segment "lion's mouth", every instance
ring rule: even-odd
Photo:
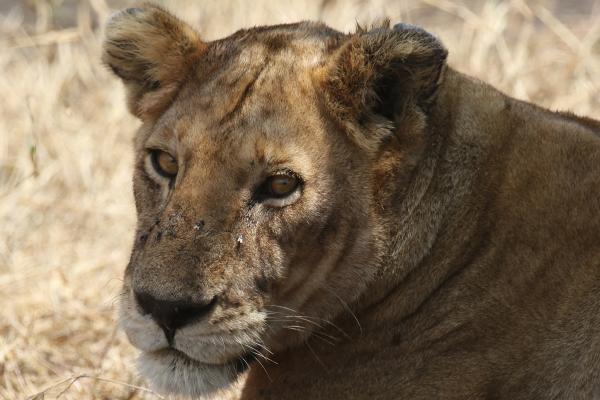
[[[250,366],[257,356],[257,349],[252,348],[247,352],[227,362],[218,364],[216,363],[208,363],[199,361],[191,357],[185,353],[173,347],[158,350],[150,353],[156,355],[165,357],[174,357],[183,361],[190,366],[195,366],[199,369],[206,367],[215,367],[228,369],[236,374],[234,375],[239,375],[248,370]]]

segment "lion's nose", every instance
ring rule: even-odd
[[[176,330],[200,318],[205,315],[213,308],[216,303],[216,296],[211,301],[203,303],[196,303],[188,301],[170,301],[158,299],[147,293],[141,292],[135,292],[134,294],[137,302],[145,314],[150,314],[154,320],[161,328],[164,332],[168,342],[172,343]]]

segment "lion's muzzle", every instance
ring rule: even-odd
[[[146,315],[150,315],[157,325],[162,329],[169,344],[172,345],[174,336],[177,329],[181,328],[193,322],[198,321],[213,309],[217,301],[217,297],[213,297],[213,299],[207,302],[175,301],[162,300],[155,297],[148,293],[142,292],[135,292],[134,295],[136,300],[142,311]]]

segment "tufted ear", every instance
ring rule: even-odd
[[[390,29],[387,23],[382,27],[367,31],[360,28],[337,50],[331,63],[326,81],[326,88],[337,115],[344,121],[353,120],[361,124],[376,120],[401,121],[411,109],[425,114],[435,100],[437,90],[442,78],[447,55],[447,51],[437,38],[420,28],[406,24],[399,24]]]
[[[188,25],[165,10],[151,3],[144,3],[140,7],[127,9],[117,13],[110,18],[107,24],[102,58],[104,63],[110,67],[114,73],[122,79],[126,87],[130,112],[142,119],[146,119],[161,112],[170,102],[194,64],[206,49],[197,32]]]

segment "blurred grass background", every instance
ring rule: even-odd
[[[99,63],[103,23],[113,11],[134,2],[101,0],[2,0],[0,6],[0,268],[0,398],[126,399],[161,398],[145,389],[134,368],[135,352],[115,326],[115,313],[122,273],[128,259],[135,221],[131,187],[131,140],[138,122],[127,113],[121,84]],[[566,109],[597,118],[600,106],[600,1],[543,1],[361,0],[268,1],[215,0],[193,1],[175,0],[162,3],[199,29],[205,39],[216,39],[247,26],[319,19],[342,31],[352,31],[356,23],[367,24],[388,16],[393,22],[403,21],[421,25],[440,36],[450,50],[450,65],[490,82],[511,95],[555,109]]]

